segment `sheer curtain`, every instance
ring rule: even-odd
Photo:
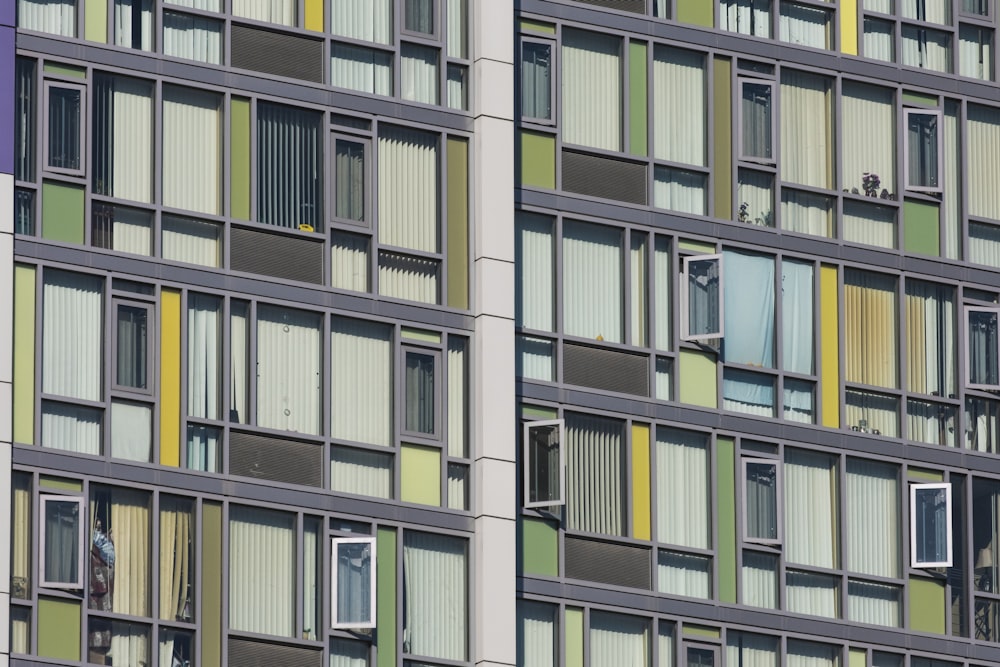
[[[55,448],[67,451],[97,455],[101,453],[102,411],[94,409],[59,403],[44,401],[42,405],[41,426],[41,446]]]
[[[963,173],[968,181],[968,206],[970,215],[1000,220],[1000,197],[996,197],[996,185],[1000,180],[1000,161],[996,161],[996,155],[1000,154],[1000,109],[970,104],[967,108],[968,120],[967,126],[968,138],[967,159]]]
[[[163,10],[163,51],[166,55],[213,64],[221,64],[222,27],[220,22],[207,18]]]
[[[103,280],[95,276],[51,270],[45,270],[42,297],[42,392],[95,401],[102,399],[103,297]]]
[[[468,605],[467,540],[456,537],[411,531],[405,531],[403,549],[404,616],[403,623],[403,652],[435,658],[461,661],[467,658],[467,611]]]
[[[780,6],[779,23],[779,37],[780,41],[823,49],[830,47],[830,12],[821,9],[804,6],[796,5],[783,1]]]
[[[152,453],[152,407],[148,405],[121,401],[112,401],[111,408],[111,456],[117,458],[145,462],[150,462]]]
[[[846,356],[845,379],[850,382],[887,387],[898,387],[898,337],[896,280],[894,276],[847,269],[844,278],[844,323],[846,340]]]
[[[865,17],[864,22],[863,49],[864,57],[889,62],[894,62],[894,22],[877,20]],[[891,9],[886,8],[884,13],[891,13]]]
[[[659,553],[657,570],[658,578],[657,590],[668,594],[707,599],[711,598],[711,560],[704,557],[669,551],[663,551]]]
[[[533,42],[521,42],[521,114],[528,117],[540,119],[552,119],[552,49],[553,45]]]
[[[893,90],[845,80],[843,84],[842,108],[843,118],[843,161],[841,171],[841,187],[864,195],[863,180],[864,174],[877,174],[881,182],[879,194],[883,188],[891,194],[898,192],[895,183],[895,113]]]
[[[214,214],[221,213],[221,151],[222,139],[220,105],[222,96],[205,91],[169,86],[163,86],[163,203],[167,206]]]
[[[965,405],[965,426],[966,430],[965,445],[968,449],[983,452],[997,453],[997,434],[1000,430],[1000,404],[991,400],[967,397]]]
[[[833,157],[831,110],[831,84],[829,79],[820,75],[783,69],[780,84],[781,106],[781,180],[822,188],[830,188]]]
[[[456,336],[449,336],[447,350],[447,452],[449,457],[464,458],[468,456],[467,433],[469,395],[468,384],[468,357],[469,343],[468,339]]]
[[[779,667],[779,653],[778,638],[742,632],[735,632],[729,631],[727,635],[727,667]]]
[[[565,28],[562,35],[562,110],[563,142],[614,151],[622,150],[622,96],[623,92],[621,53],[622,44],[619,37]]]
[[[517,232],[515,238],[516,293],[515,312],[515,321],[518,326],[551,332],[554,328],[554,243],[551,217],[522,212],[517,212],[516,217]]]
[[[566,334],[618,343],[624,342],[624,301],[622,231],[618,228],[566,220],[563,224],[563,327]]]
[[[150,82],[123,77],[97,75],[95,79],[94,104],[93,179],[95,192],[113,197],[148,203],[152,201],[153,169],[153,90]],[[143,254],[150,254],[149,244]]]
[[[785,526],[786,556],[789,563],[800,563],[818,567],[833,568],[837,566],[836,560],[838,523],[837,518],[837,460],[824,454],[788,448],[785,452],[784,479],[785,483]]]
[[[392,43],[392,7],[391,0],[339,0],[331,4],[331,30],[333,34],[360,40],[385,44]]]
[[[839,667],[841,647],[789,639],[787,646],[787,658],[786,663],[787,667]]]
[[[624,423],[613,419],[581,414],[569,414],[566,419],[566,438],[567,527],[572,530],[618,535],[624,534],[624,474],[623,449]]]
[[[992,30],[964,24],[960,26],[959,41],[959,55],[960,75],[985,80],[991,80],[993,75],[992,58]]]
[[[152,0],[115,0],[114,10],[115,28],[115,45],[148,51],[152,50],[152,44],[153,4]]]
[[[701,166],[706,164],[707,94],[706,86],[705,59],[703,54],[665,46],[657,45],[654,51],[653,72],[654,113],[653,118],[653,158]]]
[[[846,487],[848,540],[847,567],[850,571],[882,577],[900,577],[901,533],[899,466],[849,457],[846,470]]]
[[[292,637],[295,629],[296,573],[295,550],[295,515],[256,508],[252,509],[233,505],[229,509],[229,625],[234,630]]]
[[[263,427],[313,434],[319,434],[321,427],[321,408],[322,356],[320,341],[321,315],[269,306],[259,306],[257,321],[257,424]]]
[[[63,36],[72,37],[76,35],[76,2],[72,0],[18,0],[18,28],[49,33]]]
[[[519,600],[517,608],[519,622],[517,664],[523,667],[556,667],[556,638],[558,606],[526,600]]]
[[[393,54],[377,50],[334,42],[332,45],[331,78],[332,86],[380,95],[392,95],[393,89],[392,64]]]
[[[772,257],[725,251],[723,255],[726,281],[724,293],[725,338],[723,342],[724,362],[774,368],[775,306],[775,262]]]
[[[366,293],[369,289],[370,255],[368,237],[334,231],[332,235],[331,250],[331,259],[332,287]]]
[[[906,281],[907,370],[907,389],[910,391],[947,397],[956,393],[956,346],[954,289],[948,286],[918,281]]]
[[[726,30],[766,38],[771,36],[770,0],[723,0],[720,16],[721,27]]]
[[[744,551],[742,566],[743,603],[758,607],[776,609],[778,605],[778,593],[777,562],[776,558],[770,555]]]
[[[217,297],[189,292],[187,306],[187,380],[188,416],[209,419],[219,419],[223,417],[220,410],[221,378],[221,302]]]
[[[590,611],[590,667],[649,667],[651,659],[649,620],[642,618],[596,611]]]
[[[303,223],[320,230],[323,211],[322,176],[323,149],[320,134],[323,115],[316,112],[283,105],[257,102],[257,217],[260,222],[286,228],[298,229]]]
[[[381,127],[379,135],[378,172],[379,242],[388,245],[433,253],[439,251],[438,224],[439,213],[438,194],[438,137],[431,133],[399,127]]]
[[[666,167],[657,165],[654,170],[653,197],[653,205],[658,208],[699,215],[706,215],[706,209],[707,177],[704,173]]]
[[[812,374],[814,366],[814,264],[785,259],[781,263],[782,338],[782,365],[785,370],[797,373]]]
[[[390,297],[435,304],[439,302],[439,261],[425,258],[387,252],[379,252],[379,294]]]
[[[887,248],[897,248],[897,226],[896,219],[898,209],[887,206],[879,206],[845,199],[843,211],[841,236],[845,241]]]
[[[657,236],[654,243],[653,274],[651,282],[653,286],[653,315],[655,346],[658,350],[670,350],[672,346],[671,315],[672,286],[674,282],[674,278],[671,268],[671,253],[669,239],[661,236]]]
[[[331,383],[331,433],[334,438],[376,445],[390,446],[393,441],[393,417],[392,327],[385,324],[350,318],[334,317],[331,323],[331,368],[335,381]]]
[[[709,465],[710,455],[707,435],[660,426],[656,430],[656,462],[657,542],[697,548],[709,548],[711,531],[711,502]]]
[[[265,22],[294,27],[296,19],[296,0],[232,0],[232,11],[234,15]]]

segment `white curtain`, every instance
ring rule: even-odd
[[[258,308],[257,327],[257,424],[263,427],[318,435],[322,425],[321,390],[322,374],[321,369],[320,316],[312,313],[262,305]]]
[[[775,223],[773,187],[774,178],[772,174],[740,169],[739,172],[737,198],[739,209],[735,219],[740,222],[762,226],[773,227]]]
[[[781,268],[782,338],[782,365],[785,370],[797,373],[812,374],[814,365],[814,264],[786,259],[782,261]]]
[[[723,0],[720,16],[721,28],[726,30],[765,38],[769,38],[771,33],[770,18],[770,0]]]
[[[439,251],[440,243],[438,236],[438,137],[431,133],[399,127],[381,127],[379,135],[378,171],[379,243],[393,246],[434,253]]]
[[[969,261],[978,264],[995,267],[1000,267],[1000,226],[978,223],[969,221],[969,247],[968,251]]]
[[[163,51],[166,55],[213,64],[221,64],[222,23],[203,17],[167,11],[163,11]]]
[[[360,40],[390,45],[392,38],[392,0],[338,0],[331,4],[331,30],[333,34]]]
[[[466,660],[467,654],[468,585],[467,578],[467,541],[461,538],[406,530],[404,534],[403,557],[404,611],[403,628],[403,651],[411,654],[458,661]]]
[[[846,390],[845,395],[845,415],[848,426],[861,426],[863,421],[867,423],[867,430],[871,432],[877,429],[882,436],[897,437],[899,429],[898,421],[899,407],[897,397],[870,392],[853,390]]]
[[[102,400],[103,298],[103,280],[98,277],[81,274],[49,270],[44,272],[42,323],[42,392],[95,401]]]
[[[554,359],[553,343],[549,340],[530,336],[517,336],[515,341],[517,358],[516,374],[520,377],[527,379],[535,379],[545,381],[554,381],[554,375],[553,367]]]
[[[900,577],[901,533],[899,474],[899,466],[863,459],[849,458],[847,462],[846,483],[847,516],[845,522],[849,532],[848,537],[847,567],[850,571],[883,577]]]
[[[671,299],[673,278],[671,270],[671,255],[669,238],[657,236],[655,240],[653,264],[654,274],[652,279],[654,306],[654,325],[655,347],[660,350],[672,350],[671,315]]]
[[[163,203],[167,206],[214,214],[221,214],[221,117],[220,108],[221,96],[205,91],[169,86],[163,86]]]
[[[614,151],[622,150],[622,90],[621,39],[615,36],[564,28],[562,35],[562,110],[563,142]]]
[[[656,360],[655,377],[655,397],[659,400],[671,400],[671,367],[668,359],[658,357]]]
[[[213,11],[218,12],[221,8],[221,0],[165,0],[167,3],[179,6],[208,11]]]
[[[248,398],[249,331],[248,308],[247,304],[231,303],[230,336],[230,419],[239,423],[249,423]]]
[[[114,10],[115,28],[115,45],[139,49],[146,51],[152,50],[152,29],[153,17],[151,0],[115,0]]]
[[[907,414],[907,438],[919,442],[952,447],[956,446],[956,411],[954,407],[940,404],[909,399],[906,404]]]
[[[566,419],[566,444],[567,524],[568,529],[613,535],[624,535],[624,472],[623,455],[624,423],[617,420],[594,416],[571,414]]]
[[[517,663],[520,667],[557,667],[556,658],[556,618],[559,607],[552,605],[520,599],[517,606],[519,625]]]
[[[894,22],[864,18],[863,53],[865,57],[888,62],[894,62]]]
[[[1000,108],[969,105],[967,129],[968,133],[967,161],[963,172],[968,182],[968,206],[970,215],[1000,220],[1000,197],[996,197],[996,185],[1000,180],[1000,160],[995,159],[1000,152]]]
[[[150,82],[124,77],[101,76],[97,77],[95,88],[94,117],[95,147],[95,191],[122,199],[151,203],[153,196],[153,91]],[[141,254],[150,254],[149,244]]]
[[[777,561],[773,556],[751,552],[744,551],[742,569],[743,603],[749,605],[758,607],[776,609],[778,604]]]
[[[785,450],[784,483],[786,555],[788,562],[830,568],[836,567],[837,537],[838,526],[837,515],[837,460],[824,454],[790,448]]]
[[[469,456],[466,439],[467,435],[468,388],[467,384],[468,370],[468,340],[457,336],[449,336],[447,354],[447,433],[448,439],[447,452],[449,457],[464,458]]]
[[[906,282],[907,369],[907,384],[910,391],[941,396],[956,394],[956,348],[954,288],[948,286],[912,280]]]
[[[786,608],[789,612],[834,618],[839,617],[839,578],[823,575],[789,570],[786,575]]]
[[[447,9],[447,56],[454,58],[468,58],[467,20],[468,14],[468,0],[448,0]]]
[[[959,47],[960,75],[990,81],[992,78],[992,34],[992,30],[964,24],[960,26]]]
[[[152,255],[152,217],[149,212],[117,206],[100,207],[102,213],[98,213],[98,206],[94,206],[94,223],[92,239],[98,245],[97,235],[108,233],[106,226],[110,221],[110,247],[119,252],[143,255]]]
[[[403,99],[410,100],[426,104],[438,104],[439,100],[438,88],[439,76],[438,49],[404,42],[401,47],[400,68],[401,95]]]
[[[336,492],[385,498],[393,497],[392,456],[365,450],[333,446],[331,453],[331,489]]]
[[[331,639],[329,667],[368,667],[370,651],[370,644],[362,641],[354,641],[337,638]]]
[[[951,34],[903,24],[902,30],[902,64],[943,72],[951,72]],[[928,5],[937,4],[943,6],[947,3],[928,3]]]
[[[334,232],[332,237],[331,258],[332,287],[366,293],[369,289],[369,241],[368,237],[344,233]]]
[[[218,224],[191,219],[163,215],[161,219],[162,234],[161,245],[162,254],[164,259],[212,267],[221,267],[221,228]]]
[[[515,321],[517,326],[551,332],[554,328],[554,245],[551,218],[519,211],[516,215],[517,230],[515,238],[516,295]]]
[[[675,661],[674,648],[675,644],[673,635],[674,631],[674,624],[666,622],[662,620],[658,622],[658,667],[674,667]]]
[[[791,190],[786,188],[782,190],[781,215],[781,228],[796,232],[827,237],[833,237],[832,200],[825,196],[807,192]]]
[[[622,231],[617,228],[566,220],[563,225],[563,326],[565,334],[619,343],[624,342],[623,281],[623,264]]]
[[[711,597],[711,562],[708,558],[673,552],[662,551],[659,555],[658,562],[658,591],[674,595],[707,599]]]
[[[841,645],[835,646],[789,639],[787,646],[787,654],[786,663],[787,667],[838,667],[840,660]]]
[[[778,638],[742,632],[735,632],[729,631],[727,635],[727,667],[779,667],[779,653]]]
[[[697,548],[709,548],[711,531],[711,502],[709,465],[710,454],[706,435],[661,426],[656,429],[656,478],[657,530],[656,537],[659,542]]]
[[[850,580],[848,584],[848,618],[852,621],[874,625],[879,625],[897,627],[901,625],[902,611],[900,606],[902,589],[898,586],[869,582]]]
[[[723,375],[723,408],[726,410],[766,417],[773,417],[775,409],[775,382],[773,376],[755,373],[732,368],[726,368]]]
[[[146,462],[151,461],[152,449],[152,411],[151,406],[124,402],[113,401],[111,407],[111,455],[115,458]]]
[[[468,490],[469,467],[462,465],[449,463],[447,467],[447,506],[449,509],[468,510]]]
[[[893,90],[855,82],[844,81],[843,85],[842,108],[844,132],[841,172],[841,188],[851,190],[856,189],[857,193],[864,194],[863,181],[864,174],[877,174],[881,182],[879,192],[883,189],[892,195],[897,192],[895,181],[895,109],[893,101],[894,94]]]
[[[931,0],[898,0],[900,14],[905,18],[914,19],[944,25],[950,25],[951,19],[950,3]]]
[[[186,467],[195,470],[210,472],[219,472],[219,455],[221,443],[221,433],[219,429],[212,427],[207,427],[189,423],[187,435]]]
[[[232,0],[232,11],[234,15],[265,22],[288,26],[294,26],[296,17],[296,0]]]
[[[829,79],[820,75],[783,69],[780,88],[781,104],[781,180],[828,189],[831,185],[831,169],[833,148],[831,114],[831,85]]]
[[[231,505],[229,511],[229,625],[234,630],[289,637],[294,636],[296,591],[295,516],[281,512]]]
[[[72,37],[76,35],[76,0],[18,0],[18,28],[49,33],[63,36]]]
[[[654,158],[676,162],[706,166],[707,91],[704,54],[665,46],[657,45],[654,51],[653,72],[653,92],[654,98],[653,131],[654,138],[653,147]]]
[[[99,410],[52,402],[43,402],[41,420],[41,445],[66,451],[97,455],[101,453],[102,414]]]
[[[377,50],[334,42],[332,45],[331,78],[332,86],[381,95],[392,95],[393,90],[392,69],[392,54]]]
[[[209,419],[223,419],[220,408],[221,382],[221,303],[218,298],[189,292],[187,303],[187,374],[188,416]]]
[[[773,368],[775,364],[775,259],[770,256],[746,254],[741,252],[725,251],[723,261],[726,268],[724,296],[725,338],[723,344],[724,361],[759,367]]]
[[[433,304],[439,302],[439,261],[389,252],[380,252],[379,257],[379,295]]]
[[[590,667],[649,667],[651,659],[651,652],[648,619],[596,611],[590,611]]]
[[[334,317],[331,323],[331,372],[334,380],[331,384],[331,433],[334,438],[376,445],[390,446],[393,441],[393,380],[392,327],[385,324],[350,318]]]
[[[842,221],[843,226],[842,236],[845,241],[887,248],[895,248],[897,244],[897,228],[896,219],[897,209],[886,206],[875,206],[845,199]]]
[[[780,7],[779,22],[779,37],[781,41],[822,49],[830,48],[830,12],[825,10],[782,2]]]
[[[671,168],[656,165],[654,172],[653,197],[653,205],[658,208],[699,215],[706,215],[707,176],[703,173]]]

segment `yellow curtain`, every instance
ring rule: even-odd
[[[191,554],[192,502],[185,499],[161,496],[160,505],[160,518],[159,583],[160,589],[159,608],[159,617],[164,620],[190,620],[190,608],[188,604],[192,565]]]
[[[896,279],[892,276],[847,269],[845,273],[844,302],[844,314],[846,345],[846,381],[884,387],[896,387],[898,382],[896,303]]]

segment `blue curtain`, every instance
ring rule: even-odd
[[[813,374],[814,308],[814,266],[810,263],[785,261],[781,264],[782,280],[781,284],[782,314],[782,353],[784,370],[804,374]]]
[[[725,362],[774,368],[774,280],[775,264],[772,258],[726,251],[723,259],[725,279],[724,301],[725,333],[723,348]]]

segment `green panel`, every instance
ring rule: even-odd
[[[519,523],[521,535],[523,562],[523,574],[531,574],[554,577],[558,576],[558,527],[551,523],[540,519],[522,518]]]
[[[521,151],[520,172],[520,185],[551,189],[555,189],[555,151],[556,141],[553,135],[521,130],[520,135]]]
[[[437,506],[441,505],[441,449],[403,444],[401,454],[401,501]]]
[[[912,630],[940,634],[945,634],[946,593],[944,581],[939,581],[917,577],[910,577],[909,583],[910,599],[910,622]]]
[[[904,229],[904,248],[906,252],[918,253],[928,255],[940,256],[940,228],[939,205],[932,203],[928,203],[905,199],[903,211]]]
[[[677,0],[676,13],[676,19],[681,22],[712,28],[714,24],[715,3],[708,0]]]
[[[689,404],[713,408],[717,408],[717,377],[715,355],[686,349],[680,351],[679,361],[680,401]]]
[[[734,440],[729,437],[719,437],[716,441],[716,452],[718,495],[718,524],[719,600],[723,602],[736,603],[737,580],[736,489],[735,453]]]
[[[526,19],[521,19],[519,23],[519,28],[522,30],[530,30],[550,34],[556,34],[556,27],[552,24]]]
[[[223,576],[222,555],[222,507],[220,503],[205,501],[202,506],[202,615],[200,624],[202,633],[201,650],[201,667],[221,667],[222,645],[222,580]]]
[[[38,656],[73,661],[80,661],[81,639],[81,607],[79,602],[67,600],[40,597],[38,602],[37,637]]]
[[[42,188],[42,237],[48,240],[79,244],[84,243],[84,188],[66,185],[45,181]]]
[[[99,42],[104,43],[108,43],[107,24],[108,0],[85,0],[85,38],[89,41]]]
[[[557,410],[534,405],[521,404],[521,415],[523,419],[538,420],[543,420],[558,419],[558,414]]]
[[[44,475],[40,475],[39,480],[39,486],[44,487],[68,491],[79,492],[83,492],[83,486],[81,481],[72,479]]]
[[[938,96],[920,93],[914,91],[904,90],[902,95],[904,103],[908,103],[929,106],[938,106],[939,103]]]
[[[909,467],[907,471],[908,478],[929,482],[944,482],[944,473],[940,471]]]
[[[715,244],[707,242],[696,241],[682,238],[679,242],[679,249],[706,254],[712,254],[716,253],[716,248]]]
[[[862,649],[851,648],[849,651],[849,667],[867,667],[867,652]]]
[[[408,339],[440,344],[443,336],[438,332],[420,329],[405,327],[401,327],[401,336]]]
[[[716,627],[707,626],[685,623],[683,626],[683,634],[687,636],[691,635],[715,638],[721,638],[721,630]]]
[[[376,623],[375,640],[378,656],[378,664],[392,666],[396,664],[396,619],[397,535],[395,529],[380,527],[377,532],[377,566]]]
[[[86,71],[84,68],[47,61],[44,66],[45,73],[82,78],[86,78]]]
[[[714,109],[713,118],[714,145],[712,174],[714,179],[714,214],[716,218],[730,219],[733,215],[732,192],[732,140],[731,59],[716,56],[714,60],[713,79]]]
[[[231,102],[231,142],[230,146],[231,160],[230,208],[232,217],[242,220],[250,220],[250,100],[234,97]]]
[[[632,41],[629,46],[629,116],[630,152],[635,155],[647,156],[648,136],[648,125],[647,110],[648,106],[647,87],[647,43]]]
[[[13,387],[13,437],[15,442],[26,444],[33,444],[33,425],[35,386],[34,366],[35,362],[35,276],[36,272],[35,267],[17,264],[14,269],[14,322]]]
[[[468,143],[465,139],[449,138],[447,142],[447,305],[454,308],[467,309],[469,302],[469,204]]]
[[[568,606],[565,610],[565,645],[564,649],[566,667],[583,667],[584,628],[583,623],[583,609]]]

